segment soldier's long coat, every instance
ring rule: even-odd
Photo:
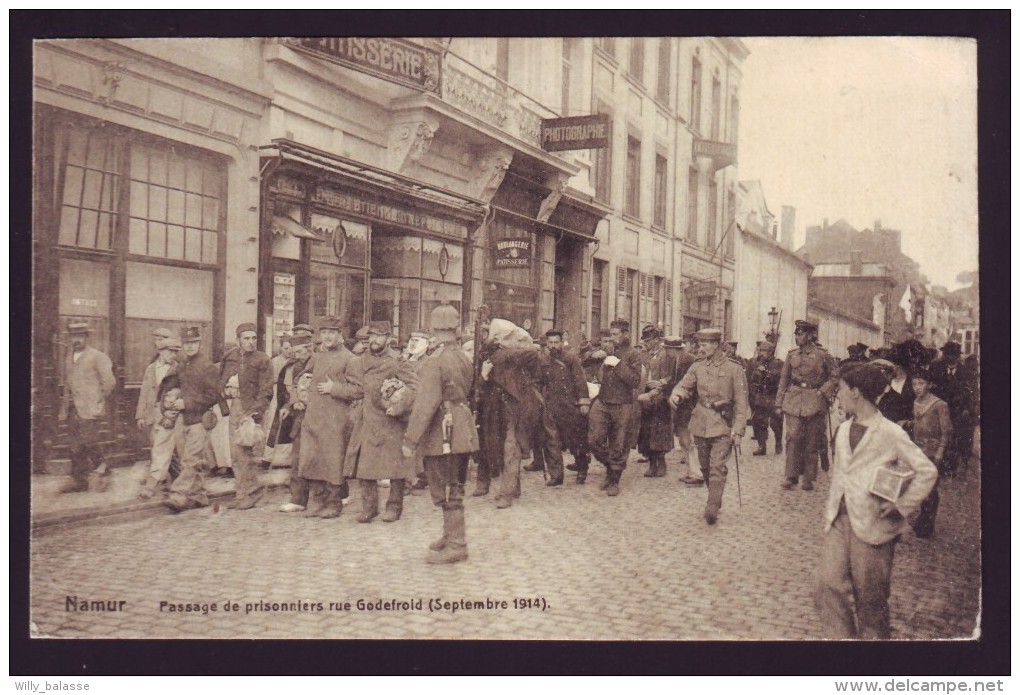
[[[363,387],[363,398],[360,408],[356,408],[353,414],[353,428],[345,459],[344,477],[371,480],[394,479],[413,479],[416,475],[414,458],[404,458],[401,453],[401,444],[406,427],[406,418],[387,415],[380,389],[384,381],[391,378],[399,378],[408,389],[403,399],[412,398],[417,391],[418,381],[415,371],[409,363],[401,361],[392,353],[376,355],[368,351],[355,360],[354,381],[360,381]]]
[[[362,399],[362,387],[359,381],[359,374],[352,364],[355,356],[345,347],[338,345],[335,349],[312,354],[305,371],[312,375],[305,416],[302,425],[298,475],[305,479],[323,481],[336,486],[342,483],[343,462],[347,446],[348,432],[347,426],[352,401]],[[319,394],[316,386],[328,378],[333,381],[331,393]]]

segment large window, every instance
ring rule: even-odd
[[[611,176],[612,154],[612,141],[610,140],[608,147],[592,150],[593,165],[592,169],[593,183],[596,199],[605,203],[611,203]],[[596,113],[605,114],[611,113],[605,102],[599,101],[596,107]]]
[[[641,142],[637,137],[629,136],[627,143],[626,177],[625,181],[626,191],[624,213],[636,218],[640,217]]]
[[[657,99],[668,106],[670,105],[670,94],[672,58],[672,46],[671,39],[667,37],[661,37],[658,43],[658,57],[656,91],[656,95]]]
[[[717,76],[713,76],[711,96],[711,109],[710,138],[714,141],[720,141],[721,109],[721,84]]]
[[[697,220],[698,218],[698,200],[699,186],[698,171],[694,168],[690,168],[688,174],[687,201],[687,224],[686,237],[689,242],[696,244],[698,240]]]
[[[130,188],[129,250],[131,254],[210,264],[217,262],[223,177],[222,171],[210,162],[178,153],[174,147],[132,145],[130,161]]]
[[[667,198],[667,175],[668,164],[667,160],[664,156],[657,154],[655,158],[654,204],[653,225],[660,228],[665,228],[666,224]]]
[[[662,304],[663,298],[664,278],[648,274],[640,273],[640,318],[642,327],[646,325],[656,325],[663,323]]]
[[[725,247],[726,249],[726,256],[733,258],[735,255],[735,240],[736,236],[739,232],[735,225],[736,207],[736,193],[730,190],[727,194],[727,211],[724,223],[726,226],[727,234]]]
[[[575,50],[575,46],[578,40],[573,38],[562,38],[562,69],[561,92],[561,116],[569,116],[572,112],[573,65]]]
[[[56,149],[58,185],[62,187],[61,205],[58,240],[59,245],[106,250],[112,250],[117,220],[117,208],[119,201],[124,140],[111,131],[94,128],[59,128],[56,135]]]
[[[730,101],[729,120],[729,136],[728,141],[735,144],[738,140],[739,116],[739,97],[734,93],[731,97]]]
[[[632,77],[639,82],[643,82],[644,76],[644,56],[645,38],[633,37],[630,41],[630,49],[628,71]]]
[[[604,287],[608,266],[608,262],[600,260],[593,260],[592,271],[591,314],[591,320],[589,328],[589,337],[593,342],[597,341],[598,331],[603,327],[604,307]]]
[[[691,73],[690,116],[690,127],[696,132],[700,131],[701,123],[701,99],[702,65],[699,57],[696,53],[693,57]]]

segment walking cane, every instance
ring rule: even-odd
[[[740,452],[739,444],[733,445],[735,464],[738,493],[738,506],[742,507],[742,500],[739,467],[739,450]]]

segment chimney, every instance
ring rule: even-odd
[[[792,251],[794,242],[794,234],[796,211],[795,207],[783,205],[781,215],[781,233],[780,242],[782,247],[788,251]]]
[[[861,276],[863,269],[863,250],[852,250],[849,252],[850,256],[850,276]]]

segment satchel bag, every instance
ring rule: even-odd
[[[236,434],[238,445],[244,447],[252,447],[256,446],[264,440],[264,433],[261,425],[255,422],[252,416],[246,416],[239,425]]]

